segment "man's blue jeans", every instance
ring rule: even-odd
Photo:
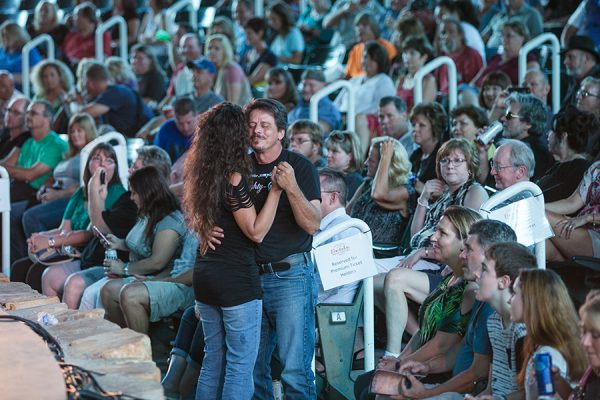
[[[253,300],[246,303],[231,307],[218,307],[196,302],[200,312],[205,341],[205,354],[198,382],[196,398],[206,400],[247,400],[252,398],[254,385],[253,380],[253,370],[258,350],[261,324],[262,300]]]
[[[283,366],[282,377],[286,400],[309,399],[316,399],[316,392],[312,362],[315,345],[315,308],[317,292],[314,276],[314,269],[306,254],[303,261],[292,265],[288,271],[267,273],[261,276],[263,292],[263,313],[260,348],[254,372],[255,390],[254,398],[262,400],[273,399],[272,380],[270,366],[272,354],[277,345],[277,356]]]

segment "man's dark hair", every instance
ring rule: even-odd
[[[45,118],[52,119],[54,115],[54,110],[52,106],[48,101],[42,100],[36,100],[31,102],[31,105],[34,105],[39,104],[43,106],[43,115]]]
[[[91,62],[86,71],[86,78],[93,81],[108,81],[110,76],[107,68],[104,64],[97,62]]]
[[[324,178],[322,188],[323,191],[327,191],[338,192],[340,205],[344,206],[346,205],[347,187],[345,178],[343,173],[326,167],[319,170],[319,176]]]
[[[267,27],[267,26],[266,22],[264,18],[254,17],[249,19],[246,23],[245,27],[246,29],[250,29],[255,32],[257,33],[259,32],[263,32],[263,38],[266,31]]]
[[[516,242],[503,242],[493,244],[485,253],[486,259],[490,259],[495,261],[495,268],[496,276],[499,277],[506,275],[510,277],[512,283],[518,276],[521,269],[533,268],[537,267],[535,256],[523,245]]]
[[[180,97],[175,100],[173,104],[173,108],[175,115],[181,116],[186,115],[191,112],[196,113],[195,105],[192,99],[188,97]]]
[[[369,41],[365,43],[365,53],[377,64],[378,68],[378,73],[388,73],[389,69],[389,56],[387,51],[383,45],[376,41]]]
[[[390,104],[394,104],[394,105],[398,112],[407,112],[407,107],[406,103],[401,97],[397,96],[385,96],[380,99],[379,104],[379,108],[384,107]]]
[[[534,136],[540,136],[546,133],[547,121],[547,108],[543,101],[531,94],[512,93],[506,100],[506,103],[509,107],[515,103],[520,105],[520,109],[519,114],[521,119],[531,125],[530,129],[528,131],[529,135]]]
[[[469,235],[477,235],[477,241],[480,246],[485,249],[496,243],[505,242],[517,242],[517,237],[513,229],[508,225],[500,221],[488,219],[478,221],[472,225],[469,231]]]

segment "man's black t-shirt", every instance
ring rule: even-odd
[[[297,224],[288,198],[285,192],[281,196],[274,221],[272,227],[261,244],[257,247],[256,256],[259,263],[275,262],[283,259],[292,254],[310,251],[312,244],[312,237]],[[293,168],[298,185],[304,195],[308,201],[320,199],[320,183],[317,171],[313,165],[306,157],[283,149],[279,157],[274,162],[267,164],[259,164],[253,155],[254,170],[251,176],[253,182],[250,188],[257,212],[261,210],[265,202],[271,186],[272,169],[282,161],[288,162]]]

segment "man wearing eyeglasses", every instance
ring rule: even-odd
[[[0,132],[0,161],[14,153],[19,154],[25,141],[31,137],[25,126],[25,118],[26,110],[29,104],[29,100],[23,97],[12,100],[8,105],[3,117],[4,127]]]
[[[566,49],[564,52],[564,63],[568,77],[567,85],[562,105],[571,104],[575,104],[577,97],[577,93],[581,82],[588,76],[600,78],[600,55],[595,49],[595,42],[588,36],[575,35],[570,38]]]
[[[577,93],[576,101],[576,105],[579,110],[593,113],[598,117],[600,117],[600,78],[588,77],[582,81],[580,88]]]
[[[538,180],[555,162],[554,158],[545,145],[543,139],[547,129],[547,117],[545,104],[538,98],[531,94],[513,93],[506,99],[507,109],[505,115],[500,118],[504,126],[503,137],[509,139],[517,139],[527,144],[533,152],[535,160],[535,167],[532,180]]]
[[[506,139],[501,142],[502,144],[497,148],[490,165],[490,174],[494,177],[496,185],[496,189],[501,190],[520,182],[529,181],[535,168],[535,162],[534,155],[530,147],[521,141],[513,139]]]

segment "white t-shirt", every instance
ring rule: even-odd
[[[552,361],[552,366],[558,369],[561,376],[569,383],[571,387],[575,387],[576,383],[572,381],[568,375],[568,369],[567,362],[559,351],[549,346],[542,346],[537,349],[529,360],[527,366],[525,377],[525,384],[526,400],[538,400],[538,392],[537,381],[535,377],[533,358],[538,354],[545,353],[550,353]]]

